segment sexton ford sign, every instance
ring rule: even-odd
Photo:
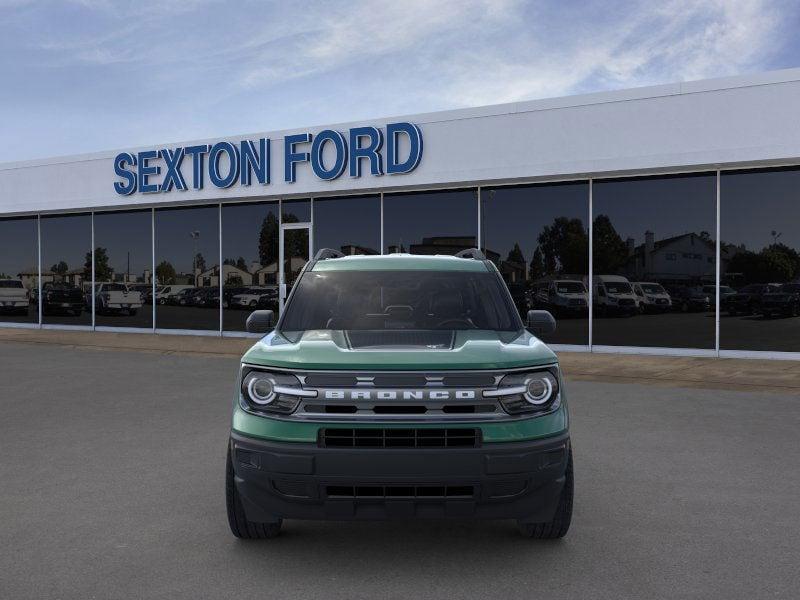
[[[270,138],[261,138],[256,140],[243,140],[238,143],[223,141],[215,143],[146,150],[135,153],[121,152],[114,159],[114,170],[117,177],[113,185],[116,194],[127,195],[135,193],[166,193],[174,190],[203,189],[206,179],[215,187],[227,188],[237,184],[248,187],[254,180],[263,185],[270,184]],[[422,133],[417,125],[406,122],[388,123],[384,130],[370,126],[352,128],[345,134],[328,128],[316,134],[306,133],[288,135],[283,138],[283,178],[288,183],[296,182],[296,166],[301,163],[310,163],[314,175],[321,180],[335,180],[347,170],[350,177],[359,178],[366,165],[370,176],[408,173],[414,170],[421,160],[423,149]]]

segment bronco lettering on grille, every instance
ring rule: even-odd
[[[392,390],[325,390],[324,395],[324,399],[377,400],[445,400],[455,399],[462,400],[471,400],[476,398],[476,392],[473,390],[404,390],[400,391]]]

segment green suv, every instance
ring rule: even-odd
[[[242,538],[270,538],[278,534],[283,519],[317,519],[458,518],[515,519],[524,536],[546,539],[564,537],[570,525],[573,495],[573,470],[565,391],[555,354],[536,336],[554,331],[555,321],[547,311],[530,311],[524,324],[496,267],[474,248],[452,256],[385,255],[381,256],[346,256],[326,248],[304,267],[273,330],[273,311],[255,311],[248,319],[248,331],[266,334],[242,358],[234,403],[226,476],[227,515],[233,535]]]

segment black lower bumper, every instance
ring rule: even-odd
[[[314,444],[282,443],[255,439],[232,433],[231,452],[235,484],[248,520],[267,523],[278,518],[335,520],[451,517],[493,519],[515,519],[525,522],[545,522],[552,519],[564,484],[570,443],[568,434],[524,442],[486,444],[476,448],[401,448],[389,449],[320,447]]]

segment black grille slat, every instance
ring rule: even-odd
[[[419,348],[432,348],[451,349],[454,335],[452,331],[444,330],[440,331],[402,330],[348,330],[346,334],[352,349],[412,347]]]
[[[477,447],[480,443],[480,430],[472,428],[411,428],[407,429],[385,428],[357,428],[353,429],[335,428],[325,428],[320,430],[319,437],[319,444],[324,447],[363,448],[428,448]]]

